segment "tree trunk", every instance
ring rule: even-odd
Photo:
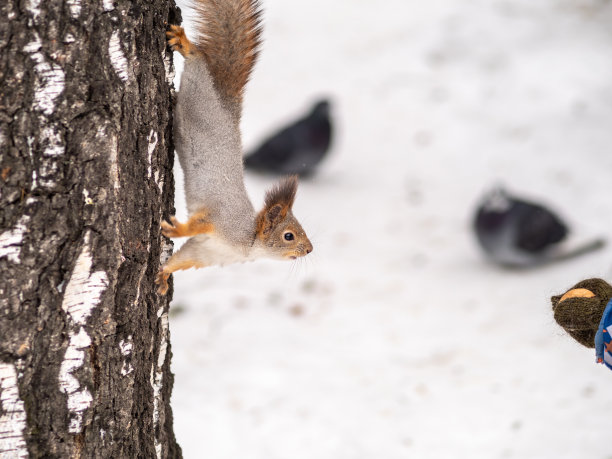
[[[99,457],[106,458],[182,456],[172,431],[170,349],[167,313],[169,298],[155,294],[154,276],[172,245],[160,235],[160,219],[172,213],[173,197],[171,115],[172,61],[165,43],[166,23],[178,23],[180,18],[172,0],[2,0],[0,8],[0,202],[0,457]]]

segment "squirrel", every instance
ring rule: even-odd
[[[161,222],[162,234],[167,237],[191,237],[163,266],[157,276],[158,292],[163,295],[167,292],[169,275],[178,270],[249,261],[260,258],[295,259],[309,254],[313,247],[301,225],[293,215],[292,210],[298,184],[296,175],[286,178],[267,192],[263,209],[256,213],[246,191],[243,176],[243,164],[240,122],[244,89],[258,55],[261,42],[261,12],[258,0],[193,0],[196,18],[194,42],[188,39],[182,27],[172,24],[166,34],[168,43],[173,51],[178,51],[185,59],[180,86],[176,100],[174,126],[175,148],[183,171],[187,208],[189,217],[187,222],[181,223],[174,217]]]

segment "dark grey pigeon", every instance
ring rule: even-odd
[[[322,100],[316,103],[308,115],[284,128],[266,140],[256,149],[245,157],[245,167],[254,170],[276,174],[297,174],[303,177],[313,174],[317,166],[326,155],[330,147],[332,136],[332,124],[330,118],[330,101]]]
[[[563,246],[569,234],[569,229],[559,216],[542,205],[517,198],[510,195],[503,189],[499,188],[487,194],[478,208],[474,223],[474,229],[479,243],[488,257],[497,264],[512,267],[529,267],[553,261],[570,258],[604,246],[604,241],[599,238],[583,243],[573,248]]]

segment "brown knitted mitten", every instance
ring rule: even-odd
[[[612,286],[602,279],[593,278],[581,281],[563,294],[551,298],[554,317],[557,323],[563,328],[576,340],[584,346],[591,348],[595,347],[594,341],[604,310],[612,295]]]

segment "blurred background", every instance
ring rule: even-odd
[[[612,278],[612,241],[601,250],[578,258],[530,269],[507,270],[489,261],[477,245],[472,226],[475,210],[484,193],[499,183],[518,195],[546,204],[565,219],[573,237],[610,236],[612,225],[612,27],[612,2],[604,0],[445,0],[417,1],[312,0],[308,2],[264,0],[264,47],[246,94],[242,125],[245,150],[251,150],[280,128],[305,114],[320,97],[330,99],[333,128],[332,147],[313,175],[301,181],[294,210],[313,242],[314,253],[294,262],[260,261],[249,264],[176,273],[171,316],[174,382],[173,403],[176,435],[186,458],[296,459],[433,458],[612,458],[609,446],[612,374],[596,362],[594,352],[577,344],[554,322],[549,299],[586,277]],[[262,205],[264,192],[277,177],[246,171],[247,188],[256,208]],[[177,217],[185,218],[181,172],[176,165]],[[189,35],[190,10],[180,1]],[[182,58],[175,52],[178,85]]]

